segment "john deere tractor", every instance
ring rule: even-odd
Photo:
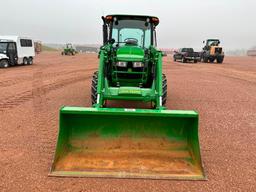
[[[217,63],[223,63],[224,58],[224,54],[223,49],[220,45],[219,47],[220,41],[221,40],[215,39],[209,39],[207,40],[206,40],[206,44],[203,48],[203,51],[201,57],[202,61],[206,63],[208,62],[212,63],[216,60]],[[205,41],[203,42],[204,44],[205,42]]]
[[[195,111],[167,110],[164,106],[167,101],[167,78],[162,72],[162,59],[163,53],[156,48],[156,28],[159,23],[159,18],[151,16],[123,15],[109,15],[103,18],[103,45],[100,50],[98,70],[93,74],[91,90],[92,108],[66,106],[61,108],[60,113],[59,135],[53,164],[51,170],[50,176],[93,177],[143,178],[162,179],[205,179],[202,167],[198,137],[198,115]],[[137,101],[153,104],[151,108],[110,108],[106,102],[110,100]]]
[[[69,44],[66,44],[66,46],[62,52],[62,55],[75,55],[76,53],[75,47],[74,49],[73,46],[71,43],[67,43]]]

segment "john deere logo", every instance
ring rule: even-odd
[[[124,89],[120,89],[119,92],[119,94],[133,94],[140,95],[141,93],[141,91],[139,90],[134,90]]]

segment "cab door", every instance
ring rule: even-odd
[[[7,55],[9,58],[10,65],[16,65],[17,63],[17,51],[16,44],[15,42],[11,42],[9,43],[8,44],[7,51]]]

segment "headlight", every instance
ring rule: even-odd
[[[116,62],[116,66],[121,67],[127,67],[127,62]]]
[[[144,63],[140,62],[133,62],[133,67],[135,68],[139,68],[144,67]]]

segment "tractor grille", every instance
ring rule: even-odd
[[[119,74],[117,75],[118,79],[142,79],[143,75],[139,74]]]
[[[132,62],[128,62],[128,63],[127,67],[116,67],[116,70],[119,72],[124,72],[122,73],[117,73],[117,78],[120,79],[142,79],[143,75],[141,74],[132,74],[128,71],[131,70],[131,72],[143,72],[144,70],[144,68],[133,68],[133,64]]]
[[[222,52],[222,48],[215,48],[215,53],[217,54],[221,54]]]

